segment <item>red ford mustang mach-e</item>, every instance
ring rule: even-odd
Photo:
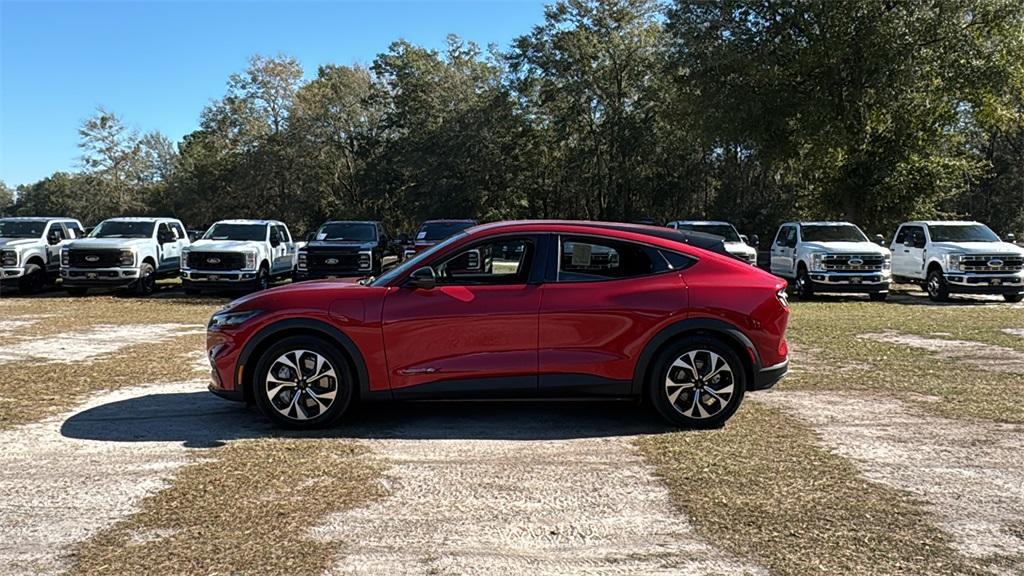
[[[772,387],[788,370],[786,328],[789,313],[783,280],[730,257],[718,238],[641,225],[586,222],[524,221],[482,225],[459,233],[383,275],[352,284],[328,280],[289,285],[238,299],[211,317],[206,343],[213,366],[211,392],[230,399],[253,402],[277,424],[298,429],[324,426],[339,418],[355,400],[396,399],[565,397],[645,398],[672,424],[688,427],[717,427],[737,410],[746,392]]]

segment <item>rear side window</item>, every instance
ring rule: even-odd
[[[635,243],[599,238],[566,236],[561,238],[559,256],[558,282],[579,282],[618,279],[648,275],[676,269],[676,263],[681,268],[689,265],[687,257]]]

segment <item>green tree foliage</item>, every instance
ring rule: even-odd
[[[544,20],[502,52],[451,37],[440,51],[398,40],[366,66],[322,65],[310,79],[293,57],[253,56],[244,70],[227,78],[226,92],[202,111],[198,128],[176,145],[159,134],[139,135],[103,108],[81,126],[82,173],[56,175],[20,189],[17,213],[68,213],[89,221],[124,213],[173,213],[197,228],[228,217],[273,217],[287,220],[299,233],[329,218],[379,218],[405,231],[431,217],[640,219],[713,218],[733,220],[747,233],[770,234],[781,220],[791,218],[847,218],[873,232],[890,232],[897,221],[918,217],[969,217],[989,221],[998,231],[1022,233],[1024,221],[1024,4],[1007,0],[849,0],[723,0],[716,2],[681,0],[557,0],[546,9]]]
[[[9,187],[4,181],[0,180],[0,215],[4,215],[13,210],[14,198],[14,190]]]

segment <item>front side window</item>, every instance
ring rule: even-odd
[[[46,226],[46,221],[40,221],[6,220],[0,220],[0,238],[38,238],[42,237]]]
[[[375,279],[368,283],[370,286],[381,287],[387,286],[407,273],[417,269],[436,254],[444,250],[452,244],[461,240],[465,233],[459,233],[423,251]]]
[[[439,285],[506,285],[527,283],[535,252],[535,241],[530,238],[499,238],[466,248],[434,268]]]
[[[266,239],[267,227],[262,224],[234,224],[216,223],[203,235],[202,239],[219,240],[246,241],[263,241]]]
[[[72,221],[68,221],[63,223],[71,238],[80,238],[84,236],[84,231],[78,223]]]
[[[373,242],[377,240],[377,228],[375,224],[362,222],[333,222],[326,224],[319,229],[315,236],[315,240],[328,241]]]
[[[58,242],[67,239],[67,235],[62,225],[58,222],[53,222],[47,235],[48,241],[52,237],[57,239]]]
[[[280,241],[286,243],[291,242],[290,236],[286,228],[282,225],[275,225],[274,227],[277,231]]]
[[[945,224],[940,225],[933,225],[929,227],[930,234],[933,242],[1000,242],[999,238],[993,231],[983,224],[965,224],[961,225]]]
[[[98,225],[89,235],[89,237],[98,238],[151,238],[155,228],[155,222],[138,221],[108,220]]]
[[[626,278],[647,275],[666,271],[674,268],[658,250],[644,245],[607,239],[582,237],[562,237],[560,242],[558,276],[558,282],[596,281]]]
[[[796,246],[796,230],[794,226],[783,226],[779,231],[776,240],[776,245],[778,246],[791,248]]]
[[[801,226],[801,237],[804,242],[867,242],[868,240],[861,230],[856,226],[849,224],[810,224]]]

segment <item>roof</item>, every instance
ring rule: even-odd
[[[923,225],[927,226],[938,225],[978,225],[983,223],[975,221],[956,221],[952,220],[942,221],[931,220],[929,221],[913,221],[905,222],[900,225]]]
[[[433,223],[476,223],[477,221],[473,219],[466,218],[464,219],[431,219],[423,221],[422,224]]]
[[[28,222],[39,221],[44,221],[48,222],[53,220],[66,221],[77,221],[77,219],[66,217],[42,216],[33,216],[29,217],[6,217],[0,218],[0,220],[7,221],[24,221]]]
[[[248,224],[269,225],[284,224],[281,222],[276,220],[254,219],[228,219],[216,221],[214,224]]]
[[[330,220],[320,225],[323,226],[329,224],[345,223],[356,224],[368,224],[379,225],[381,221],[365,220]]]
[[[144,222],[175,221],[179,221],[175,218],[171,217],[114,217],[103,220],[106,221],[121,221]]]
[[[669,222],[669,224],[684,225],[722,225],[733,226],[730,222],[722,221],[696,220],[676,220]]]
[[[577,228],[593,228],[597,233],[608,230],[631,233],[670,241],[688,244],[727,256],[733,257],[725,248],[723,239],[719,236],[700,232],[677,230],[666,227],[626,223],[591,221],[549,220],[524,220],[522,221],[508,221],[485,224],[471,228],[466,232],[473,234],[505,229],[528,228],[536,228],[540,227],[550,229],[544,231],[557,231],[558,227]]]
[[[783,223],[782,225],[816,226],[823,225],[844,225],[857,226],[851,222],[843,221],[792,221]]]

